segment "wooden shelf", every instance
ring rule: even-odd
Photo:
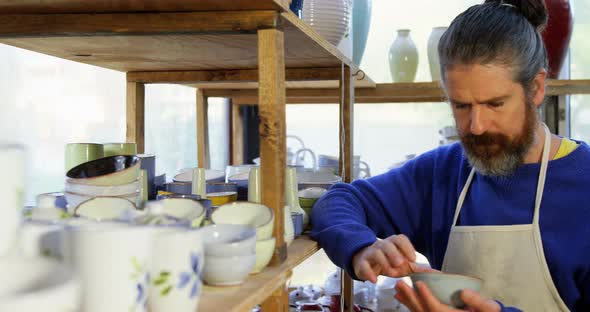
[[[195,0],[191,1],[181,0],[99,0],[90,1],[70,0],[20,0],[16,1],[6,0],[0,1],[0,14],[23,14],[40,13],[44,14],[53,13],[84,13],[127,12],[171,12],[194,11],[227,11],[239,9],[242,10],[288,10],[288,0],[234,0],[230,1],[216,0]]]
[[[439,82],[420,82],[416,83],[388,83],[376,84],[374,89],[367,85],[356,86],[355,95],[355,103],[359,104],[366,103],[408,103],[431,102],[445,102],[444,93],[440,87]],[[333,103],[335,104],[339,102],[339,90],[334,86],[327,88],[306,88],[305,84],[298,85],[292,85],[287,91],[287,103],[296,104],[312,104]],[[546,96],[550,96],[574,94],[590,94],[590,80],[547,80]],[[232,97],[235,104],[255,104],[257,100],[257,94],[256,90],[241,89],[229,89],[226,85],[224,89],[207,89],[204,91],[207,97]]]
[[[199,305],[199,311],[222,311],[226,312],[239,311],[239,312],[248,311],[256,305],[261,303],[277,288],[286,283],[290,276],[292,269],[319,250],[317,243],[306,236],[301,236],[293,241],[292,245],[288,249],[288,259],[278,267],[268,267],[259,274],[249,276],[248,280],[244,284],[234,287],[219,287],[205,286],[201,295]]]
[[[56,14],[0,14],[0,42],[13,46],[74,61],[125,72],[131,72],[244,69],[256,69],[258,65],[258,29],[280,27],[284,30],[285,54],[285,68],[340,68],[343,63],[355,67],[338,49],[329,43],[309,26],[290,12],[280,12],[271,10],[253,11],[242,11],[234,4],[236,11],[202,12],[146,13]],[[259,2],[275,3],[269,0]],[[195,6],[204,2],[196,1]],[[227,0],[221,2],[234,3]]]

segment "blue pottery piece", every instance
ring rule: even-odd
[[[301,19],[303,15],[302,14],[303,0],[292,0],[291,4],[290,5],[290,10],[294,12],[294,14],[298,16]]]
[[[372,11],[372,0],[353,0],[353,48],[353,62],[358,65],[360,65],[366,46],[370,28]]]

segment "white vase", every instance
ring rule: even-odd
[[[351,17],[352,5],[351,0],[304,0],[302,11],[304,21],[329,42],[337,47],[349,30],[348,28]]]
[[[390,48],[389,53],[389,61],[392,78],[394,82],[414,82],[418,64],[418,52],[415,45],[410,36],[410,29],[401,29],[397,31],[397,36]]]
[[[448,27],[434,27],[430,35],[428,40],[427,49],[429,64],[432,80],[433,81],[440,81],[441,79],[440,69],[440,65],[438,53],[438,44],[441,37]]]

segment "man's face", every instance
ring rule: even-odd
[[[446,70],[445,77],[445,86],[465,153],[471,165],[482,174],[494,176],[504,176],[512,174],[516,168],[520,165],[533,143],[538,120],[535,105],[528,99],[522,86],[518,83],[513,81],[510,70],[506,67],[501,65],[457,65]]]

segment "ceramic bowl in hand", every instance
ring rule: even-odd
[[[140,171],[140,159],[136,156],[127,156],[119,155],[115,156],[105,157],[81,164],[69,170],[66,175],[68,179],[66,182],[70,183],[92,185],[102,186],[121,185],[132,183],[138,179]]]
[[[271,238],[274,226],[274,215],[272,210],[268,207],[262,204],[247,202],[233,202],[221,206],[214,210],[211,215],[211,221],[216,224],[237,224],[248,225],[257,229],[256,230],[257,240],[263,240]]]
[[[442,303],[457,308],[461,308],[465,306],[464,302],[460,298],[460,294],[463,289],[470,289],[479,293],[482,285],[482,280],[478,278],[463,275],[439,273],[440,272],[418,272],[418,273],[409,274],[413,284],[420,281],[425,283],[436,298]]]
[[[223,257],[224,256],[232,256],[249,255],[256,252],[256,232],[254,228],[245,225],[223,224],[213,224],[200,229],[205,247],[205,254],[209,256]]]

